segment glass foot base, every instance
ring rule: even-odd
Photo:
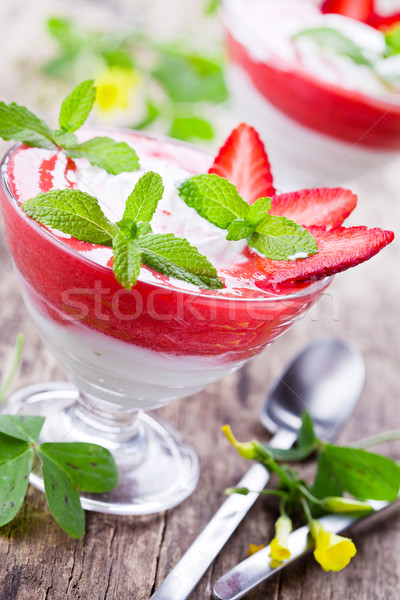
[[[113,455],[119,470],[119,484],[113,491],[102,494],[89,494],[81,491],[81,501],[84,509],[112,514],[129,515],[142,515],[156,513],[176,506],[188,497],[196,487],[199,474],[199,468],[197,456],[194,451],[170,425],[158,421],[143,413],[137,413],[132,435],[126,439],[120,436],[103,435],[78,418],[75,408],[80,396],[78,389],[68,382],[50,382],[26,387],[16,392],[9,399],[6,407],[7,413],[45,416],[46,420],[41,433],[40,442],[68,442],[75,441],[96,443],[107,447]],[[44,492],[44,485],[40,474],[31,473],[30,484]]]

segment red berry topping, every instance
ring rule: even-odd
[[[312,226],[307,228],[315,237],[318,247],[318,253],[307,258],[284,262],[271,260],[252,254],[257,264],[258,269],[266,275],[265,281],[259,282],[258,286],[263,289],[268,289],[283,283],[288,283],[294,281],[309,281],[319,279],[347,269],[367,260],[376,254],[394,239],[394,232],[377,229],[369,229],[363,226],[350,228],[336,227],[330,230],[324,227]]]
[[[220,150],[209,172],[225,178],[236,186],[240,194],[250,205],[259,198],[275,194],[269,161],[263,144],[258,134],[252,126],[242,123],[232,132]]]
[[[374,10],[374,0],[326,0],[322,5],[321,9],[323,13],[336,13],[361,21],[366,21],[369,16]]]
[[[349,190],[341,188],[321,188],[317,189],[307,189],[274,196],[272,198],[272,207],[270,211],[270,215],[284,216],[294,221],[299,224],[306,226],[316,225],[330,228],[338,226],[349,216],[356,206],[357,202],[357,197]]]

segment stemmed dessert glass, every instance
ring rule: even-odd
[[[170,286],[155,278],[151,281],[140,280],[130,292],[120,287],[110,268],[98,264],[25,215],[19,205],[15,181],[11,175],[15,156],[22,146],[17,144],[2,161],[0,194],[7,238],[25,303],[45,343],[64,369],[70,382],[53,382],[25,387],[12,396],[7,407],[8,412],[46,416],[40,441],[83,441],[101,444],[111,451],[119,467],[120,481],[114,490],[105,494],[81,494],[82,504],[86,509],[117,514],[148,514],[173,507],[185,499],[196,486],[199,471],[197,455],[174,429],[148,415],[147,411],[160,407],[176,399],[191,395],[239,368],[279,336],[315,302],[330,282],[329,278],[305,285],[295,285],[283,294],[246,292],[243,297],[225,296],[219,292],[185,289],[177,282]],[[126,136],[141,155],[161,157],[184,168],[190,173],[205,172],[211,161],[209,154],[192,146],[159,137],[125,132]],[[31,483],[40,489],[45,489],[39,472],[31,475]],[[27,172],[19,176],[24,180],[35,174]]]

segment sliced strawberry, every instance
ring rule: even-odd
[[[390,231],[385,231],[378,229],[369,229],[363,226],[347,228],[337,227],[329,230],[324,227],[312,226],[307,228],[315,236],[318,247],[318,253],[305,259],[298,259],[294,261],[275,261],[264,258],[251,253],[256,262],[258,269],[266,276],[264,280],[257,283],[258,287],[265,289],[275,287],[283,282],[288,283],[292,281],[308,281],[322,278],[345,270],[369,259],[377,253],[394,239],[394,233]]]
[[[361,21],[365,22],[369,16],[374,10],[374,0],[326,0],[321,7],[322,13],[336,13]]]
[[[356,206],[357,202],[357,197],[349,190],[341,188],[321,188],[317,189],[307,189],[274,196],[272,198],[272,206],[270,214],[278,216],[284,216],[294,221],[299,224],[306,226],[316,225],[331,228],[340,225],[350,214]]]
[[[366,18],[366,23],[377,29],[381,30],[385,32],[389,30],[398,24],[400,24],[400,11],[389,15],[381,15],[375,12],[371,12],[367,19]]]
[[[243,123],[234,129],[220,150],[209,172],[225,178],[235,185],[242,197],[251,204],[259,198],[275,194],[270,166],[264,146],[258,134],[253,127]]]

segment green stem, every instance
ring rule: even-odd
[[[262,445],[255,441],[255,446],[261,457],[257,460],[263,464],[269,471],[272,471],[277,474],[281,481],[287,485],[291,490],[298,485],[279,464],[275,460],[272,456]]]
[[[24,337],[22,333],[19,333],[16,340],[16,344],[12,366],[6,379],[0,390],[0,403],[3,399],[14,377],[18,367],[21,357],[24,341]]]
[[[400,430],[391,430],[385,432],[370,436],[362,439],[356,442],[351,444],[351,448],[360,449],[365,448],[377,445],[383,443],[391,441],[400,440]]]
[[[318,504],[323,504],[322,500],[315,497],[306,487],[301,484],[298,484],[298,488],[302,495],[312,502]]]
[[[304,512],[308,523],[310,526],[314,519],[313,518],[309,507],[307,501],[303,498],[301,498],[301,501]]]

